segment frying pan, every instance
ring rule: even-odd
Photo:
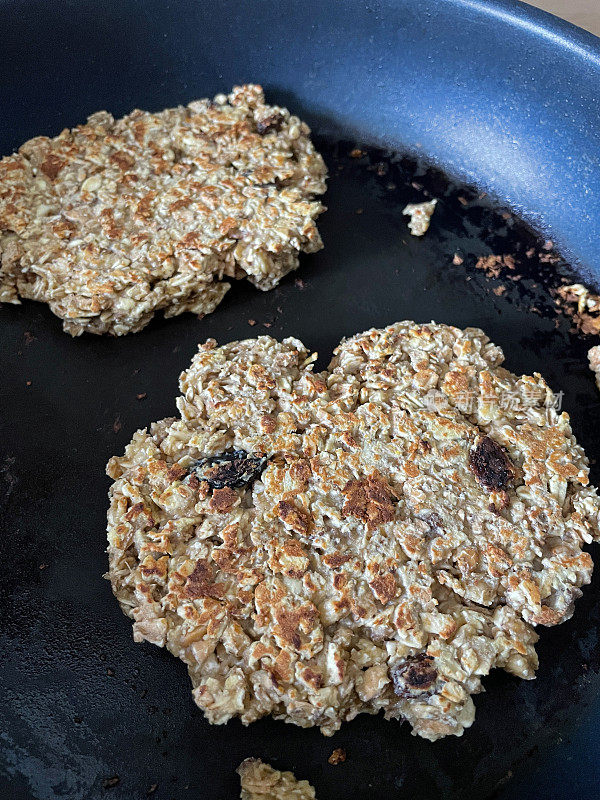
[[[411,737],[407,726],[362,715],[331,738],[265,718],[246,729],[237,722],[211,728],[193,704],[184,665],[154,646],[133,644],[130,623],[121,613],[105,580],[106,460],[127,444],[134,430],[174,412],[178,373],[189,363],[198,343],[211,336],[221,342],[267,332],[276,337],[294,335],[319,352],[322,366],[342,336],[407,318],[480,326],[504,349],[512,372],[542,371],[571,413],[575,433],[592,458],[600,451],[600,402],[584,356],[593,339],[584,340],[557,311],[549,289],[560,281],[600,278],[600,41],[520,3],[474,0],[347,0],[343,1],[109,0],[0,0],[0,152],[8,154],[27,138],[77,124],[99,108],[121,115],[136,107],[158,109],[212,94],[244,81],[261,82],[270,101],[286,105],[309,121],[332,174],[321,227],[326,247],[269,294],[238,284],[213,316],[157,319],[144,332],[120,339],[66,336],[47,307],[32,303],[1,308],[0,485],[2,530],[0,717],[0,797],[18,800],[159,798],[225,800],[239,795],[235,768],[243,758],[254,755],[311,780],[322,800],[381,798],[589,798],[598,796],[600,702],[599,581],[587,588],[571,622],[542,632],[538,680],[526,683],[499,672],[484,680],[487,693],[476,698],[477,721],[464,736],[431,743]],[[421,241],[409,236],[401,208],[428,195],[441,198],[429,232]],[[480,254],[514,253],[521,280],[490,279],[473,267]],[[562,255],[554,264],[540,257],[545,239],[552,239]],[[331,767],[326,761],[334,746],[347,749],[346,763]]]

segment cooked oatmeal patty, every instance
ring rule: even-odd
[[[414,732],[432,741],[448,734],[460,735],[474,719],[473,695],[482,690],[481,678],[496,666],[524,679],[533,679],[537,666],[535,625],[555,625],[571,617],[581,586],[591,581],[592,559],[581,547],[599,537],[599,498],[588,480],[588,460],[572,435],[568,415],[555,409],[555,396],[540,375],[517,377],[502,367],[503,354],[479,329],[403,322],[342,341],[325,373],[312,374],[313,355],[293,337],[280,342],[266,336],[221,346],[207,340],[180,379],[179,417],[163,420],[135,434],[124,455],[110,459],[109,576],[123,611],[133,619],[134,639],[166,647],[188,665],[195,700],[210,722],[220,724],[237,715],[247,724],[266,714],[303,726],[318,725],[327,736],[362,711],[410,721]]]
[[[312,199],[325,191],[326,165],[311,143],[309,127],[283,108],[266,105],[260,85],[235,86],[232,93],[155,113],[136,110],[119,121],[103,110],[89,117],[87,123],[51,139],[39,136],[25,143],[16,154],[0,160],[0,302],[18,303],[20,297],[46,302],[72,336],[85,332],[120,335],[141,330],[159,309],[170,317],[189,310],[201,316],[215,309],[230,286],[226,278],[247,278],[262,291],[273,288],[283,276],[297,267],[299,252],[313,253],[323,245],[314,221],[324,207]]]

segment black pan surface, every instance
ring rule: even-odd
[[[200,321],[191,316],[155,321],[144,332],[117,340],[87,336],[71,340],[45,306],[30,303],[2,309],[3,353],[2,439],[0,469],[5,571],[0,586],[2,614],[0,692],[0,797],[81,800],[104,797],[125,800],[150,796],[161,800],[201,798],[224,800],[238,796],[235,768],[243,758],[254,755],[311,780],[324,800],[387,798],[537,797],[545,779],[549,784],[547,797],[593,797],[595,768],[581,772],[555,760],[561,746],[569,755],[598,717],[600,650],[598,640],[599,582],[586,589],[571,622],[542,632],[538,679],[528,683],[498,672],[485,680],[487,693],[476,698],[477,719],[465,736],[431,744],[411,736],[408,727],[376,717],[360,716],[329,740],[316,732],[264,719],[247,728],[235,721],[223,727],[210,727],[193,704],[185,666],[154,646],[133,644],[130,622],[122,615],[105,579],[106,460],[123,449],[135,429],[174,413],[178,374],[189,363],[198,343],[211,335],[221,342],[268,332],[278,338],[293,334],[318,351],[323,367],[341,336],[404,319],[481,326],[506,352],[508,369],[518,372],[540,371],[563,396],[577,436],[592,456],[600,450],[600,403],[585,357],[590,342],[570,332],[570,321],[556,312],[548,287],[573,276],[568,264],[545,264],[543,241],[515,218],[433,169],[371,149],[350,157],[357,142],[318,141],[330,169],[328,211],[320,220],[326,248],[266,295],[243,284],[234,287],[216,313]],[[441,198],[428,233],[422,240],[409,236],[402,207],[429,194]],[[520,280],[490,279],[473,266],[480,254],[515,254]],[[347,749],[346,763],[331,767],[326,760],[335,746]],[[590,761],[598,754],[597,743],[584,742]],[[463,265],[452,264],[456,251],[464,257]]]

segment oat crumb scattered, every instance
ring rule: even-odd
[[[588,351],[588,357],[590,368],[594,373],[597,386],[600,390],[600,345],[596,345]]]
[[[431,219],[438,201],[434,198],[433,200],[420,203],[408,204],[404,208],[402,214],[410,217],[408,224],[409,229],[413,236],[423,236],[429,228]]]
[[[453,259],[453,263],[455,266],[459,266],[463,264],[464,263],[464,259],[459,253],[455,253]]]
[[[346,759],[346,751],[342,748],[335,748],[328,759],[328,763],[332,765],[337,765],[344,762]]]
[[[248,319],[248,325],[253,327],[254,326],[256,325],[256,320],[254,319]]]
[[[354,149],[350,151],[350,157],[356,159],[362,158],[365,154],[366,153],[359,148],[354,148]]]
[[[539,259],[540,263],[545,263],[554,264],[560,262],[560,257],[556,253],[550,252],[546,252],[539,254]]]
[[[496,278],[500,276],[504,269],[513,270],[517,267],[514,257],[508,254],[502,255],[497,255],[491,254],[486,256],[481,256],[476,263],[476,268],[485,271],[487,276]]]
[[[594,294],[582,284],[577,283],[559,287],[556,291],[556,303],[565,314],[573,319],[576,329],[585,334],[600,334],[600,295]]]
[[[287,771],[283,772],[275,769],[268,764],[254,758],[248,758],[240,764],[237,770],[240,777],[241,787],[241,800],[316,800],[314,788],[305,780],[298,781],[292,772]]]
[[[505,293],[507,289],[505,285],[501,285],[493,289],[493,293],[497,296],[501,296]]]
[[[147,393],[145,392],[141,393],[138,393],[135,398],[139,401],[143,400],[147,397]]]

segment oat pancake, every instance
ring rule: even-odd
[[[105,110],[92,115],[84,125],[63,132],[55,138],[37,137],[25,143],[16,154],[0,160],[0,301],[18,303],[20,297],[46,302],[72,336],[87,332],[120,335],[142,329],[159,309],[168,317],[189,311],[202,316],[217,307],[230,285],[226,279],[246,278],[263,291],[274,287],[282,277],[298,266],[298,253],[318,251],[322,244],[314,221],[324,206],[312,199],[325,191],[326,166],[309,139],[309,128],[284,108],[266,105],[260,85],[236,86],[231,93],[153,114],[137,110],[117,121]]]
[[[180,378],[179,417],[163,420],[135,434],[124,455],[110,460],[109,577],[122,609],[133,619],[134,639],[166,647],[188,665],[195,701],[213,724],[238,716],[247,724],[266,714],[329,734],[362,711],[408,720],[416,734],[432,740],[451,734],[460,735],[474,719],[473,695],[482,690],[481,678],[496,666],[524,679],[533,679],[537,666],[535,626],[558,624],[571,616],[581,586],[591,581],[592,559],[581,547],[598,537],[599,499],[589,483],[587,460],[542,376],[515,376],[502,367],[503,353],[479,330],[404,322],[355,336],[338,346],[327,372],[312,374],[313,355],[295,338],[280,342],[265,336],[219,347],[209,339]]]

